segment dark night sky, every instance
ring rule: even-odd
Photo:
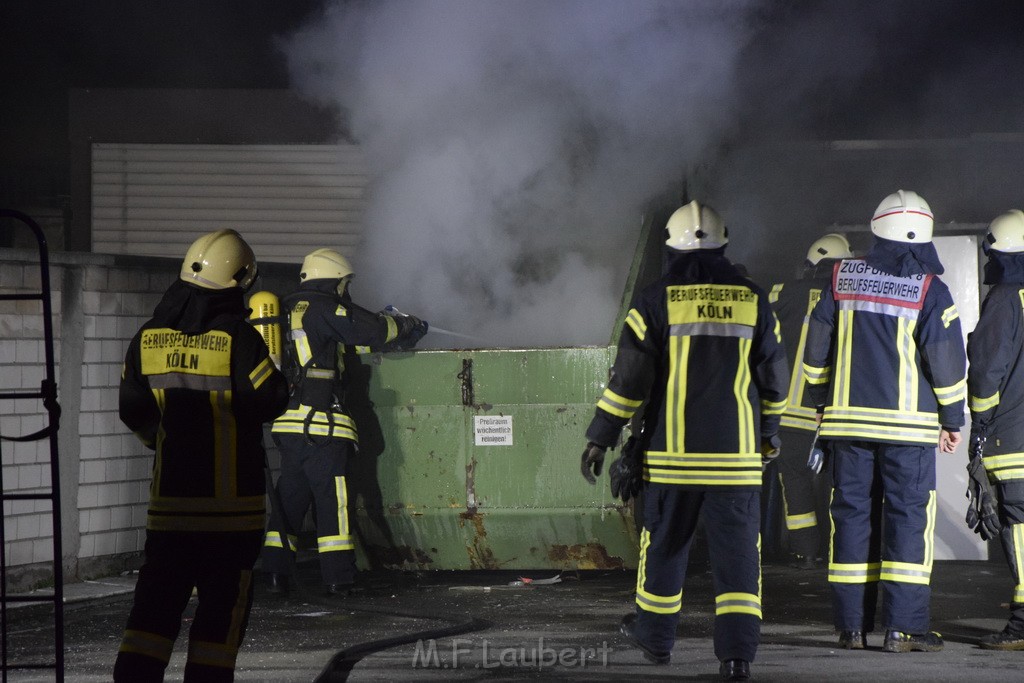
[[[0,80],[6,95],[0,111],[0,149],[6,161],[4,177],[20,166],[38,167],[60,164],[66,149],[68,88],[110,88],[284,88],[289,85],[284,59],[273,45],[274,37],[293,29],[320,4],[312,0],[174,0],[100,0],[85,2],[70,0],[8,0],[0,4]]]
[[[745,94],[742,138],[792,128],[818,138],[958,136],[969,132],[1021,130],[1020,112],[1024,110],[1024,83],[1016,73],[1006,73],[1006,64],[1024,64],[1024,26],[1019,2],[918,0],[890,3],[839,2],[822,12],[819,2],[799,1],[766,3],[754,16],[761,26],[744,52],[737,77]],[[0,145],[7,167],[50,165],[63,157],[68,87],[164,88],[287,88],[287,66],[273,42],[321,10],[321,0],[171,0],[8,0],[0,5],[0,80],[6,94],[0,113]],[[816,34],[841,35],[844,22],[851,22],[850,33],[863,32],[864,15],[882,19],[872,42],[855,44],[861,54],[843,54],[843,41],[815,40]],[[838,82],[834,77],[818,79],[814,70],[823,59],[850,62],[850,78]],[[948,91],[943,92],[939,74],[950,80]],[[992,61],[988,68],[979,58],[979,49]],[[965,64],[982,71],[967,73]]]
[[[1020,130],[1024,91],[1020,68],[1024,63],[1024,8],[1020,2],[983,0],[976,2],[902,0],[889,3],[839,1],[826,4],[802,1],[773,3],[756,41],[747,49],[741,74],[743,85],[751,90],[748,115],[772,126],[785,126],[788,120],[821,137],[871,138],[960,136],[970,132]],[[822,62],[846,66],[822,69]],[[799,92],[792,92],[794,83],[804,85]]]

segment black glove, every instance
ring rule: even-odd
[[[427,322],[413,316],[408,316],[413,324],[411,329],[408,333],[403,344],[404,348],[411,349],[427,334],[429,326]]]
[[[779,455],[781,451],[781,440],[777,433],[766,437],[762,437],[761,445],[762,465],[763,468],[776,459]]]
[[[396,337],[388,346],[388,350],[409,350],[415,347],[419,340],[428,333],[428,323],[414,316],[405,314],[393,315],[398,327],[398,333]]]
[[[967,494],[969,505],[965,520],[966,524],[985,541],[997,537],[1002,527],[998,513],[998,499],[985,470],[982,457],[975,457],[970,460],[967,466],[969,476]],[[984,439],[980,441],[983,448]],[[972,437],[972,448],[974,440]]]
[[[609,467],[609,474],[611,485],[611,493],[613,497],[620,498],[624,504],[638,495],[642,486],[642,464],[620,455]]]
[[[586,447],[581,456],[581,472],[584,478],[591,484],[596,484],[596,476],[600,476],[605,458],[606,448],[592,442],[588,442]]]
[[[630,437],[623,447],[621,455],[609,466],[609,473],[612,497],[620,498],[624,504],[638,496],[642,486],[642,460],[639,443],[635,437]]]

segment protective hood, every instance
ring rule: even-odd
[[[296,294],[307,292],[316,292],[330,296],[335,299],[342,302],[351,302],[351,297],[349,291],[351,284],[345,291],[344,295],[338,295],[337,291],[338,279],[328,278],[317,278],[319,279],[308,280],[300,284]]]
[[[714,281],[723,277],[744,277],[724,255],[726,246],[715,249],[708,249],[681,251],[670,248],[666,250],[667,254],[666,264],[667,272],[680,277],[687,281],[698,282],[703,280]]]
[[[917,243],[898,242],[880,237],[874,235],[872,246],[865,258],[867,264],[886,273],[903,277],[920,274],[928,274],[941,275],[944,271],[933,242]]]
[[[1024,283],[1024,253],[1006,253],[989,249],[989,245],[986,241],[982,246],[989,259],[984,268],[984,284],[990,285],[1003,284],[1015,284]]]
[[[335,296],[337,297],[336,288],[339,280],[332,278],[320,278],[310,280],[300,283],[299,288],[300,291],[314,291]]]
[[[822,259],[815,265],[806,265],[803,272],[801,279],[805,280],[824,279],[828,279],[832,276],[835,264],[839,259]]]
[[[161,300],[154,310],[152,321],[154,325],[171,328],[191,335],[206,332],[222,323],[246,318],[250,310],[244,305],[243,291],[238,288],[219,290],[212,290],[198,287],[177,279],[166,291]]]

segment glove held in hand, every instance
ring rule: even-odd
[[[596,484],[596,476],[600,476],[605,458],[606,448],[589,441],[581,457],[581,472],[584,478],[591,484]]]
[[[965,520],[966,524],[986,541],[997,537],[1002,527],[998,513],[998,500],[985,470],[982,457],[977,457],[970,460],[967,467],[969,477],[967,494],[969,505]]]

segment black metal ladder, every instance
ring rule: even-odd
[[[14,210],[0,209],[0,219],[13,219],[22,223],[34,232],[38,245],[41,288],[39,292],[0,294],[0,301],[24,300],[41,302],[43,315],[43,337],[45,352],[45,376],[38,391],[16,389],[11,391],[0,386],[0,400],[27,400],[42,401],[48,417],[48,423],[43,429],[28,435],[0,435],[0,455],[4,441],[28,441],[49,440],[50,486],[41,485],[38,493],[8,493],[4,484],[2,467],[0,467],[0,503],[6,507],[7,501],[49,501],[51,508],[53,551],[53,592],[28,595],[9,595],[7,591],[7,561],[5,525],[0,523],[0,641],[0,670],[4,683],[8,680],[8,672],[17,669],[53,669],[58,682],[64,681],[64,639],[63,582],[58,444],[57,436],[60,412],[55,377],[51,300],[48,253],[45,236],[39,225],[29,216]],[[54,622],[54,658],[52,662],[10,662],[9,657],[8,606],[13,603],[52,603]]]

